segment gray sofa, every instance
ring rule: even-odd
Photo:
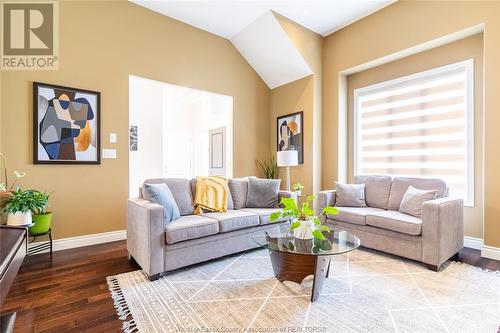
[[[159,278],[161,273],[208,260],[258,247],[251,237],[253,231],[271,229],[269,218],[270,214],[280,208],[245,208],[247,189],[243,183],[239,182],[240,186],[230,186],[228,198],[228,211],[224,213],[206,213],[200,216],[194,215],[193,197],[196,192],[196,179],[162,179],[148,179],[144,183],[166,183],[172,192],[180,211],[181,218],[166,224],[163,221],[163,207],[142,198],[142,189],[139,190],[139,198],[129,199],[127,203],[127,249],[130,255],[141,267],[151,280]],[[296,197],[293,192],[280,191],[279,197]],[[277,220],[278,224],[288,222],[287,220]]]
[[[350,232],[359,237],[363,246],[419,261],[427,264],[429,268],[437,271],[443,263],[456,254],[463,246],[463,199],[455,199],[448,197],[448,188],[444,181],[437,179],[405,178],[392,178],[388,176],[354,176],[354,183],[365,184],[365,199],[368,207],[339,207],[340,215],[322,217],[324,221],[335,229],[342,229]],[[424,203],[422,219],[398,211],[404,194],[410,185],[416,188],[426,190],[437,190],[437,198]],[[335,190],[320,192],[318,197],[320,209],[328,205],[335,205]]]

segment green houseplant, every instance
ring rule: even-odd
[[[11,225],[28,225],[35,221],[37,216],[44,216],[48,214],[45,211],[48,201],[48,195],[36,190],[23,190],[19,187],[14,191],[12,191],[10,196],[4,201],[4,205],[3,212],[8,214],[7,224]],[[49,228],[50,226],[50,212],[49,214]]]
[[[300,183],[296,183],[292,185],[292,189],[296,192],[297,195],[301,195],[302,193],[303,188],[304,190],[304,186]]]
[[[18,187],[15,191],[10,191],[11,195],[3,200],[4,207],[2,210],[3,212],[8,214],[7,224],[12,225],[28,225],[32,223],[32,215],[31,210],[33,199],[33,193],[29,191],[25,191]]]
[[[257,163],[263,174],[264,178],[269,179],[277,179],[277,173],[278,169],[277,168],[277,164],[275,159],[274,156],[270,156],[272,157],[268,161],[260,162],[262,161],[257,161]]]
[[[281,218],[291,218],[292,222],[290,226],[290,230],[296,238],[305,239],[310,239],[314,238],[320,240],[325,240],[325,236],[323,235],[322,231],[330,232],[330,228],[327,226],[322,224],[319,218],[314,214],[314,210],[309,206],[317,198],[313,196],[308,196],[305,202],[299,207],[295,199],[291,198],[282,198],[281,205],[284,207],[282,211],[272,213],[269,220],[273,222]],[[340,214],[337,208],[330,206],[328,206],[322,209],[321,215],[327,214],[334,215]]]
[[[31,208],[32,213],[34,217],[32,217],[34,225],[29,228],[30,234],[34,235],[41,234],[48,232],[51,226],[52,212],[47,212],[46,209],[48,205],[49,201],[49,195],[35,190],[29,190],[33,192],[33,204]]]

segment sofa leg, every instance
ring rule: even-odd
[[[161,276],[161,273],[157,273],[159,274],[152,275],[148,277],[151,282],[158,280]]]
[[[455,253],[450,259],[450,260],[455,261],[460,261],[460,257],[459,252]]]
[[[437,266],[428,264],[426,265],[428,269],[433,271],[438,272],[440,268],[440,266]]]

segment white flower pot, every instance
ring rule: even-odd
[[[300,190],[296,190],[295,192],[297,196],[301,196],[302,195],[302,191]]]
[[[314,231],[316,227],[313,221],[312,220],[308,220],[306,221],[300,221],[300,224],[301,223],[299,227],[293,230],[294,236],[295,238],[300,239],[311,239],[315,236],[313,236],[313,231]]]
[[[13,214],[8,214],[7,225],[18,226],[30,225],[32,222],[32,216],[31,211],[29,211],[25,213],[21,212],[17,212]]]

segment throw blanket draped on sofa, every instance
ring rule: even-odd
[[[195,215],[201,215],[204,209],[215,212],[227,212],[228,186],[228,181],[226,178],[218,176],[210,176],[208,177],[197,177],[197,181],[195,199],[194,201]]]

